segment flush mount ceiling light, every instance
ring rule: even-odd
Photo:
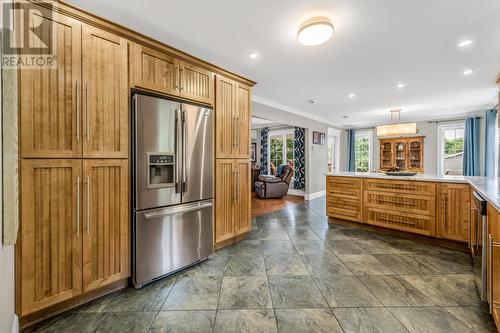
[[[352,93],[347,96],[352,99],[353,99],[357,96],[353,93]]]
[[[472,74],[476,71],[472,68],[467,68],[469,69],[466,69],[461,73],[465,76],[467,76]]]
[[[298,42],[303,45],[308,46],[314,46],[322,44],[329,40],[333,34],[334,28],[329,18],[325,17],[315,17],[305,21],[301,26],[298,32],[297,37]]]
[[[248,55],[249,57],[249,58],[253,59],[257,59],[259,56],[260,55],[256,52],[252,52]]]
[[[397,83],[397,88],[401,89],[407,86],[406,85],[405,83],[399,83],[398,85]]]
[[[461,41],[458,45],[458,47],[463,48],[469,46],[473,44],[473,40],[469,39]]]
[[[309,99],[308,101],[310,104],[314,104],[317,103],[317,100],[313,99]]]

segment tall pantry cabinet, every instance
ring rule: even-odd
[[[224,246],[233,242],[251,230],[251,195],[250,146],[251,88],[233,80],[217,75],[216,82],[216,175],[215,197],[216,199],[214,241],[217,248]]]
[[[40,7],[40,11],[33,11],[29,14],[51,25],[55,32],[54,48],[57,55],[57,66],[51,69],[19,69],[21,184],[21,219],[18,245],[16,247],[17,311],[22,317],[83,293],[128,277],[130,273],[129,178],[128,123],[128,47],[125,39],[60,14],[52,15],[47,9]]]

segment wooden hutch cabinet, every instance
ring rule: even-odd
[[[396,167],[403,170],[408,170],[420,172],[424,172],[423,158],[424,154],[424,139],[423,135],[418,137],[394,138],[386,138],[380,139],[380,170],[387,170]]]

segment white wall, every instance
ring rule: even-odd
[[[445,123],[426,122],[417,122],[418,136],[425,136],[424,143],[424,172],[428,174],[438,175],[438,152],[439,148],[438,135],[438,126]],[[379,144],[376,134],[375,128],[373,131],[372,154],[371,169],[375,170],[379,168],[380,153]],[[341,136],[341,146],[340,163],[341,171],[347,171],[347,135],[346,131],[342,131]],[[484,157],[485,123],[485,119],[481,117],[480,126],[480,174],[484,175]]]
[[[312,131],[321,132],[327,134],[328,129],[328,125],[320,122],[272,107],[254,101],[252,113],[258,117],[270,120],[274,122],[286,125],[301,127],[306,129],[306,135],[305,139],[306,145],[305,149],[306,167],[306,185],[305,194],[308,195],[320,192],[325,191],[327,163],[327,157],[326,144],[322,145],[312,145]]]

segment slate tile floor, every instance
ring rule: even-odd
[[[251,232],[247,240],[216,252],[209,260],[191,268],[138,290],[130,289],[112,294],[33,327],[28,331],[50,332],[291,332],[495,332],[494,323],[477,296],[468,256],[461,252],[339,225],[329,225],[324,215],[324,197],[254,219]]]

